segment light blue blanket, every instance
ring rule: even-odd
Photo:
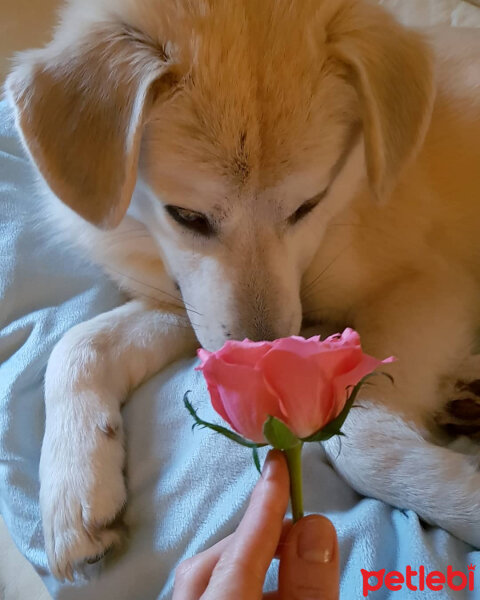
[[[42,381],[47,359],[55,343],[71,326],[121,303],[123,298],[98,270],[79,261],[72,252],[50,241],[47,233],[35,225],[33,174],[23,154],[7,106],[0,105],[0,510],[18,547],[39,571],[54,598],[73,600],[134,600],[163,599],[171,597],[173,570],[180,560],[201,551],[230,533],[238,523],[257,477],[250,452],[206,430],[191,432],[192,420],[181,403],[185,390],[194,390],[191,398],[207,421],[214,419],[200,374],[193,371],[194,360],[179,362],[143,385],[130,399],[124,410],[128,443],[127,462],[129,497],[127,517],[131,538],[123,551],[92,567],[92,581],[74,587],[57,583],[47,572],[38,503],[38,464],[44,424]],[[423,525],[414,513],[397,510],[381,502],[358,496],[327,464],[320,445],[310,444],[304,456],[305,502],[307,511],[326,513],[333,521],[339,533],[342,562],[342,600],[363,599],[361,569],[405,572],[407,565],[446,572],[448,565],[465,572],[469,563],[477,564],[480,572],[480,553],[441,530]],[[480,573],[476,574],[475,592],[429,591],[389,591],[384,587],[368,596],[373,599],[443,598],[480,598]],[[267,579],[270,590],[275,581],[275,563]]]

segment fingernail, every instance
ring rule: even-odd
[[[333,557],[335,546],[335,532],[333,526],[328,519],[319,517],[307,518],[300,522],[302,527],[297,539],[297,552],[299,557],[305,561],[319,563],[330,563]]]
[[[271,476],[276,463],[281,458],[279,455],[280,453],[276,451],[270,451],[266,458],[262,472],[262,477],[265,479],[269,479]]]

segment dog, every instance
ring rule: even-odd
[[[475,330],[480,322],[480,35],[469,30],[422,33],[405,28],[378,6],[363,0],[197,0],[73,0],[65,7],[51,43],[46,48],[21,53],[5,85],[23,143],[38,172],[43,214],[69,244],[94,262],[128,294],[128,303],[73,328],[56,344],[48,363],[45,379],[46,423],[40,463],[40,501],[48,563],[55,577],[72,579],[85,561],[100,557],[122,537],[116,518],[126,503],[121,405],[131,390],[167,364],[201,345],[213,351],[230,339],[271,339],[300,333],[302,326],[351,325],[360,332],[365,350],[381,359],[393,354],[399,359],[388,368],[396,383],[385,380],[365,389],[345,425],[346,438],[324,445],[334,466],[357,491],[415,511],[427,521],[480,548],[480,475],[474,434],[478,429],[477,381],[480,377],[480,357],[474,354]]]

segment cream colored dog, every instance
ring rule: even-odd
[[[69,579],[84,560],[99,556],[120,538],[114,519],[126,502],[121,406],[130,390],[174,359],[201,345],[213,350],[231,338],[265,339],[298,334],[303,322],[351,324],[361,332],[365,350],[381,358],[395,353],[394,388],[386,381],[364,390],[361,409],[352,411],[341,446],[332,441],[326,448],[335,466],[358,491],[409,509],[474,545],[480,547],[480,474],[473,443],[461,453],[445,445],[453,440],[434,423],[446,405],[458,416],[461,406],[452,401],[476,391],[470,381],[480,378],[480,359],[471,354],[475,328],[480,322],[480,45],[478,32],[446,32],[426,38],[401,26],[375,5],[353,0],[78,0],[67,6],[53,41],[47,48],[22,54],[6,85],[26,147],[45,183],[45,210],[68,240],[97,262],[132,296],[130,303],[71,329],[54,349],[45,375],[46,427],[40,466],[42,512],[46,547],[52,572]],[[459,420],[471,431],[478,416],[473,399],[464,402],[470,413]],[[462,392],[453,386],[460,379]]]

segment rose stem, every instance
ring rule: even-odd
[[[295,523],[304,516],[303,507],[302,478],[302,473],[301,456],[303,443],[299,443],[299,444],[290,449],[284,451],[287,461],[290,478],[290,493],[292,510],[293,522]]]

